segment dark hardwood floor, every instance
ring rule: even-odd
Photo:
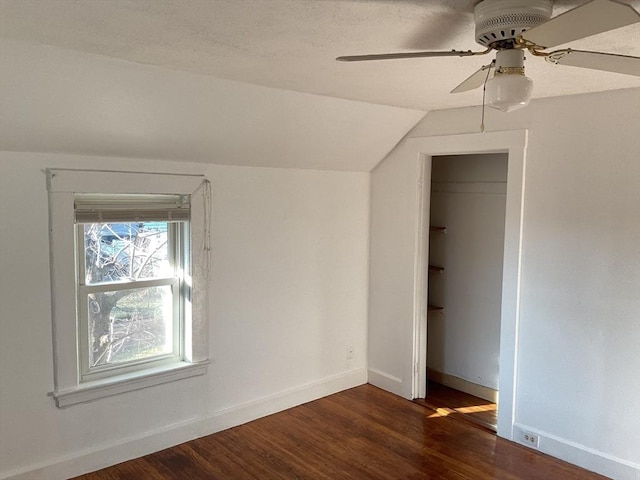
[[[428,394],[426,399],[418,399],[414,401],[433,410],[442,416],[447,416],[469,422],[485,428],[490,431],[496,432],[497,428],[497,404],[463,392],[448,387],[434,382],[430,381],[427,390]]]
[[[400,479],[503,480],[537,479],[544,480],[588,480],[605,478],[497,437],[491,433],[446,416],[442,416],[413,402],[400,398],[369,385],[364,385],[237,427],[77,478],[85,480],[173,479],[177,480],[222,479],[238,480],[251,479],[341,479],[392,480]]]

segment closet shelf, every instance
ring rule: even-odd
[[[446,227],[442,226],[430,226],[430,232],[445,233],[446,233]]]
[[[429,265],[429,270],[427,270],[431,273],[443,273],[445,269],[442,267],[435,266],[433,265]]]
[[[443,307],[433,305],[429,304],[428,306],[428,310],[429,312],[434,311],[442,311],[443,309]]]

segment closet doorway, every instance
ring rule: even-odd
[[[501,307],[508,159],[508,153],[432,156],[429,219],[427,346],[427,383],[425,403],[495,431],[497,427],[497,411],[499,367]]]
[[[517,401],[518,343],[522,254],[522,240],[527,134],[526,130],[507,131],[411,138],[407,140],[407,151],[418,156],[419,165],[417,192],[418,200],[415,218],[415,233],[413,295],[413,327],[407,341],[414,344],[402,354],[404,369],[407,378],[412,378],[411,384],[401,383],[403,396],[414,399],[425,399],[427,384],[427,344],[428,290],[429,278],[434,274],[428,272],[429,243],[433,235],[430,231],[431,164],[434,157],[444,155],[466,155],[504,153],[508,156],[505,226],[501,300],[499,358],[499,380],[500,400],[497,428],[497,435],[510,440],[514,439],[515,406]],[[444,304],[443,315],[448,310]]]

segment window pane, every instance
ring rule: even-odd
[[[172,276],[169,254],[168,235],[168,222],[143,222],[141,223],[100,223],[84,224],[85,272],[85,285],[143,279],[162,278]]]
[[[172,294],[170,286],[121,290],[108,292],[88,294],[89,329],[89,363],[91,367],[151,358],[159,355],[170,354],[173,350],[173,317]]]

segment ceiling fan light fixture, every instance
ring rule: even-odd
[[[531,79],[525,76],[524,63],[524,52],[519,49],[507,49],[498,51],[496,55],[496,67],[495,76],[487,81],[485,86],[486,104],[491,107],[495,108],[504,112],[510,112],[517,109],[525,107],[529,104],[533,88],[533,83]]]
[[[495,108],[504,112],[510,112],[527,106],[530,101],[533,88],[533,83],[531,79],[521,74],[499,74],[488,80],[486,84],[486,101],[488,106]]]

